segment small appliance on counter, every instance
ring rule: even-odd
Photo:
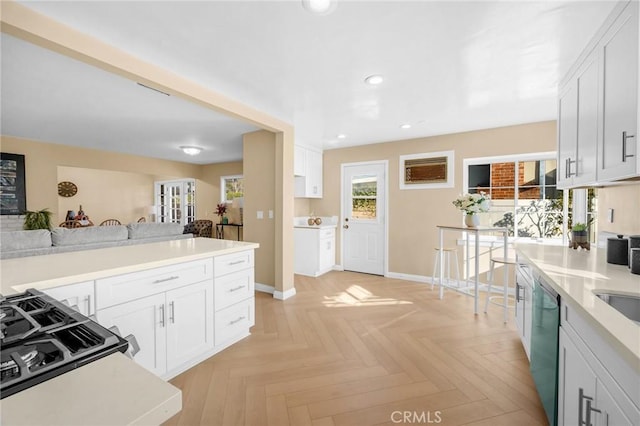
[[[638,249],[636,253],[636,258],[640,257],[640,235],[632,235],[628,237],[629,243],[629,261],[628,265],[632,272],[638,274],[639,272],[633,272],[633,266],[634,264],[633,259],[634,253],[634,249]],[[636,269],[640,270],[640,258],[636,262]]]
[[[623,237],[623,235],[618,235],[617,238],[607,238],[607,263],[627,266],[629,262],[629,240]]]
[[[640,275],[640,247],[638,248],[632,248],[630,251],[630,262],[629,264],[631,273]]]
[[[34,289],[29,289],[25,293],[4,297],[0,296],[0,398],[4,398],[69,371],[116,352],[127,352],[128,342],[124,339],[50,296]]]

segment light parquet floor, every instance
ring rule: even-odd
[[[504,325],[500,306],[491,306],[488,314],[473,315],[473,298],[447,291],[442,302],[429,285],[348,272],[331,272],[319,278],[296,277],[297,296],[285,301],[274,300],[269,294],[256,293],[256,323],[251,336],[178,376],[170,382],[183,391],[183,410],[165,424],[170,425],[200,425],[299,426],[426,424],[459,425],[543,425],[547,423],[529,371],[527,359],[512,322]]]

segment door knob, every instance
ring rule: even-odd
[[[348,229],[349,227],[350,226],[346,224],[344,225],[343,226],[344,229]]]

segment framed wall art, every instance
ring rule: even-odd
[[[24,155],[7,153],[0,153],[0,214],[5,215],[14,215],[23,214],[26,209],[25,163],[25,159]]]

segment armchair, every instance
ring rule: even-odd
[[[195,220],[187,225],[185,225],[184,229],[183,234],[192,233],[194,238],[196,237],[205,237],[212,238],[212,232],[213,222],[210,220]]]

